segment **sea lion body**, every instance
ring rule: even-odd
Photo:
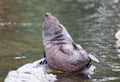
[[[82,48],[77,46],[63,25],[61,24],[60,23],[57,19],[58,18],[56,18],[49,13],[46,13],[45,18],[45,20],[43,24],[43,35],[45,50],[46,59],[49,66],[54,69],[57,70],[68,72],[71,72],[78,71],[82,70],[87,67],[87,66],[90,62],[90,58],[88,56],[86,52],[84,52]]]

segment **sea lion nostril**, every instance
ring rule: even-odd
[[[45,13],[45,17],[48,17],[48,13]]]

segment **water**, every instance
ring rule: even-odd
[[[96,56],[100,59],[100,63],[94,63],[97,67],[96,73],[90,80],[86,79],[80,75],[76,74],[70,75],[64,75],[62,74],[58,75],[58,82],[120,82],[120,50],[115,47],[115,40],[114,36],[118,29],[120,29],[120,1],[118,0],[1,0],[0,3],[0,82],[3,82],[7,74],[10,70],[12,70],[16,69],[24,64],[35,61],[43,57],[43,51],[44,49],[42,39],[42,25],[44,13],[49,12],[50,12],[57,17],[64,26],[65,26],[76,43],[78,43],[82,45],[84,49],[90,53],[95,55]]]

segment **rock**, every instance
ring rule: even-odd
[[[56,75],[52,74],[49,74],[45,71],[47,70],[46,66],[47,68],[47,64],[42,64],[44,65],[40,64],[42,65],[39,64],[42,60],[43,59],[36,61],[35,62],[26,64],[16,70],[10,71],[7,76],[5,80],[3,81],[6,82],[54,82],[58,79],[56,79]]]

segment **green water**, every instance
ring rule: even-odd
[[[76,43],[78,43],[82,45],[85,50],[92,54],[93,54],[100,59],[100,63],[94,63],[97,67],[96,73],[97,74],[93,75],[92,79],[88,80],[79,75],[75,74],[76,75],[58,75],[58,82],[120,82],[120,54],[119,49],[116,49],[114,45],[115,45],[115,40],[114,35],[117,31],[118,27],[120,30],[120,1],[118,0],[0,0],[0,82],[3,82],[6,76],[10,70],[15,70],[21,66],[27,63],[32,62],[39,59],[43,57],[43,48],[44,50],[42,39],[42,25],[44,14],[44,13],[49,12],[50,12],[57,17],[64,26],[65,26]],[[16,59],[16,57],[22,57],[24,56],[26,58]]]

